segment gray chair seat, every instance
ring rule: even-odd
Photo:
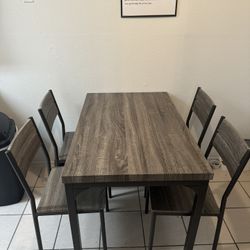
[[[61,176],[62,174],[63,168],[53,168],[50,173],[48,179],[47,184],[37,208],[37,212],[40,214],[67,214],[68,212],[66,197],[64,185],[61,180]],[[99,187],[90,187],[92,188],[87,188],[79,193],[77,200],[77,207],[78,213],[84,213],[96,211],[97,212],[104,208],[105,204],[105,195],[106,189]]]
[[[71,144],[73,139],[74,133],[75,132],[66,132],[65,135],[62,147],[59,154],[59,164],[64,164],[66,160],[69,150]]]
[[[155,187],[150,187],[151,206],[153,211],[162,212],[167,212],[167,214],[180,215],[191,215],[194,198],[195,195],[193,190],[187,187],[180,185],[175,186]],[[202,214],[204,216],[216,216],[220,214],[220,210],[215,200],[210,188],[209,187],[207,193]]]

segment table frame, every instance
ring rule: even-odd
[[[65,186],[74,249],[81,250],[81,241],[79,224],[76,203],[76,197],[83,188],[91,186],[111,187],[132,186],[156,186],[179,185],[189,186],[196,193],[185,243],[185,250],[192,250],[193,248],[208,187],[209,180],[213,177],[212,171],[186,126],[167,92],[149,93],[95,93],[87,95],[71,147],[67,159],[62,178]],[[93,142],[92,137],[100,138],[102,147],[97,149],[98,140]],[[115,142],[119,144],[121,140],[123,144],[118,151],[115,147]],[[117,152],[118,158],[118,163],[115,157],[111,159],[107,152],[111,152],[113,157]],[[116,131],[118,136],[113,139],[111,131]],[[138,156],[145,153],[146,161]],[[114,166],[115,169],[106,169],[105,166]],[[132,136],[140,130],[139,137]],[[156,145],[153,151],[149,145]],[[179,154],[184,150],[188,151],[184,154]],[[167,152],[162,156],[160,152]],[[96,162],[97,159],[102,161]]]
[[[190,220],[187,234],[185,244],[184,250],[192,250],[194,246],[195,240],[197,233],[202,211],[205,199],[209,181],[205,180],[206,181],[177,181],[157,182],[149,183],[152,186],[181,185],[189,186],[196,194],[194,202],[192,214]],[[75,250],[81,250],[82,248],[80,232],[79,221],[77,211],[76,202],[76,197],[82,189],[88,186],[88,184],[79,183],[73,184],[65,183],[65,187],[67,199],[69,217],[71,229],[73,244]],[[124,186],[145,186],[149,184],[146,182],[134,182],[130,183],[110,183],[110,186],[115,187],[115,186],[119,187]],[[102,186],[107,186],[103,184],[99,183],[95,185]]]

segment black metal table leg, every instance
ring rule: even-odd
[[[73,242],[74,250],[80,250],[82,249],[81,242],[80,230],[78,217],[76,204],[74,190],[72,186],[67,184],[65,184],[65,188],[67,200],[69,217],[71,229],[72,238]]]
[[[108,187],[109,198],[111,199],[112,197],[112,188],[110,187]]]
[[[187,235],[185,245],[184,250],[192,250],[194,246],[195,240],[197,233],[201,215],[204,203],[206,196],[208,185],[208,181],[205,181],[201,183],[201,185],[194,187],[191,188],[196,192],[196,196],[193,207],[192,215],[190,219]]]

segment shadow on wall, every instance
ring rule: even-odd
[[[26,120],[27,118],[20,115],[20,113],[16,111],[14,107],[7,101],[3,97],[1,93],[0,94],[0,112],[2,112],[4,113],[15,121],[17,127],[20,128]],[[54,155],[53,149],[52,147],[46,131],[45,130],[44,126],[40,119],[40,117],[37,118],[39,119],[35,119],[36,121],[36,123],[41,134],[46,147],[50,155],[50,157],[53,165]],[[37,153],[33,161],[36,164],[40,164],[45,162],[45,159],[44,154],[41,149],[37,152]]]
[[[186,120],[186,118],[190,107],[188,107],[187,103],[183,102],[184,101],[180,99],[174,95],[170,94],[171,99],[175,105],[177,109],[185,122]],[[180,111],[184,111],[185,114],[182,114],[184,113]]]
[[[12,104],[11,104],[5,99],[4,98],[0,92],[0,112],[2,112],[6,114],[8,116],[14,120],[18,128],[19,127],[22,125],[22,124],[24,120],[24,117],[21,116],[20,113],[16,112],[16,111]]]

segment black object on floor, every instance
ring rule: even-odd
[[[0,206],[10,205],[18,202],[23,198],[24,190],[15,174],[5,153],[6,150],[9,145],[14,137],[16,132],[16,128],[14,120],[11,119],[3,113],[0,112]]]

